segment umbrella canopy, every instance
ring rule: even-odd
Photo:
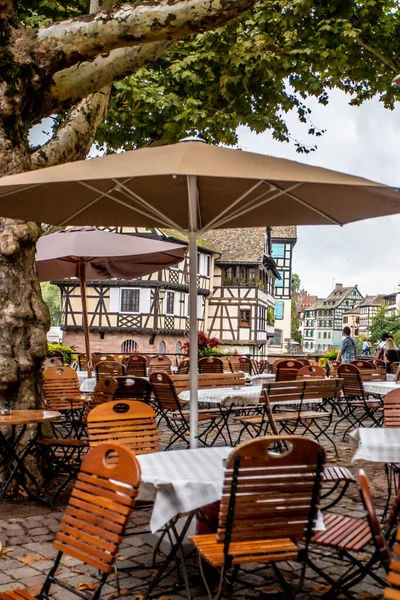
[[[194,140],[167,146],[141,149],[0,178],[0,216],[39,221],[58,225],[79,224],[172,227],[189,234],[190,311],[190,363],[196,365],[198,357],[197,328],[197,236],[209,229],[269,225],[343,224],[362,219],[400,213],[400,192],[375,182],[325,169],[273,157],[217,147]],[[197,371],[193,367],[190,372],[191,436],[191,447],[197,446]]]
[[[183,259],[187,249],[185,246],[137,236],[125,235],[105,232],[92,227],[72,228],[42,237],[37,244],[36,264],[40,281],[76,277],[80,279],[82,303],[83,325],[88,365],[88,374],[91,378],[91,360],[88,319],[86,299],[86,281],[92,279],[133,279],[149,274],[177,263]]]

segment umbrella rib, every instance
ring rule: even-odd
[[[102,192],[97,198],[74,213],[68,217],[68,218],[57,224],[57,226],[62,226],[67,225],[69,221],[83,212],[88,208],[89,208],[94,204],[100,200],[106,195],[109,193],[114,191],[116,186],[113,188],[108,192]],[[93,191],[99,192],[100,191],[83,181],[79,181],[79,182],[82,186],[87,187]],[[126,180],[129,181],[130,178]]]
[[[37,187],[44,184],[40,183],[35,183],[37,184],[28,185],[24,187],[15,189],[12,190],[4,193],[0,193],[0,198],[4,198],[11,195],[18,193],[22,191],[26,191]]]
[[[120,188],[122,188],[129,197],[132,197],[145,207],[156,216],[166,220],[164,221],[168,223],[174,228],[180,229],[178,225],[174,221],[168,217],[163,213],[154,207],[148,202],[143,198],[133,191],[128,188],[124,185],[113,179],[114,182],[118,184]]]
[[[265,180],[258,180],[257,183],[252,186],[243,194],[225,209],[215,217],[208,223],[206,228],[203,228],[203,231],[215,228],[215,223],[225,214],[230,211],[233,207],[244,199],[253,191],[258,187],[264,183],[266,183]],[[272,190],[267,190],[270,191]]]
[[[261,198],[272,191],[279,189],[275,186],[273,186],[263,195],[259,196],[249,203],[245,208],[239,209],[232,213],[224,219],[217,221],[217,224],[213,227],[217,228],[224,224],[229,223],[230,221],[250,212],[286,193],[284,190],[280,190],[272,196],[267,198],[264,197],[260,202],[256,202]],[[291,190],[296,188],[302,185],[302,183],[297,183],[287,189]]]
[[[302,205],[306,207],[335,224],[341,226],[345,225],[333,217],[323,211],[320,210],[303,200],[299,198],[295,195],[290,193],[291,187],[287,190],[282,190],[282,192],[289,196],[289,197]],[[275,186],[279,189],[282,189],[278,186]]]

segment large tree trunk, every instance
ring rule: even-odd
[[[15,408],[32,408],[39,407],[41,403],[41,385],[40,368],[41,362],[47,351],[46,333],[50,325],[49,310],[42,298],[35,262],[35,245],[40,233],[39,224],[7,219],[0,219],[0,405]],[[30,160],[27,141],[23,139],[14,113],[0,123],[0,175],[21,172],[30,169]]]

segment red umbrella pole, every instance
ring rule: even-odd
[[[86,266],[84,260],[81,259],[79,262],[79,275],[81,291],[82,312],[83,320],[83,324],[85,343],[86,352],[87,360],[87,367],[88,377],[91,378],[92,376],[92,359],[90,350],[89,329],[87,306],[86,291]]]

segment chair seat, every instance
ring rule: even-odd
[[[73,438],[39,438],[35,441],[39,444],[43,446],[55,446],[74,447],[78,448],[83,447],[89,447],[89,443],[86,441]]]
[[[203,413],[199,412],[198,415],[198,421],[200,422],[208,420],[213,420],[217,418],[219,414],[215,413]],[[190,413],[184,413],[180,414],[175,412],[172,416],[173,419],[188,422],[186,423],[190,422]]]
[[[14,589],[16,590],[0,592],[0,600],[36,600],[38,599],[25,591],[26,590],[20,589]]]
[[[372,537],[369,525],[367,520],[350,517],[334,514],[330,514],[324,513],[324,524],[327,530],[316,533],[311,540],[314,543],[335,548],[339,550],[344,550],[356,552],[360,551],[371,541]]]
[[[347,481],[353,483],[357,482],[350,470],[344,467],[339,467],[333,466],[331,467],[324,467],[322,474],[322,482],[328,482]]]
[[[299,413],[295,412],[275,413],[273,415],[275,421],[285,421],[301,419],[313,419],[329,417],[329,413],[323,411],[317,412],[319,411],[303,411]]]
[[[296,560],[298,555],[299,550],[296,544],[289,539],[278,539],[274,540],[260,540],[237,542],[231,543],[229,547],[230,554],[233,558],[233,564],[256,563],[265,563],[292,560]],[[214,567],[221,567],[224,563],[224,544],[217,541],[217,534],[200,535],[190,536],[189,538],[194,544],[202,557]]]

